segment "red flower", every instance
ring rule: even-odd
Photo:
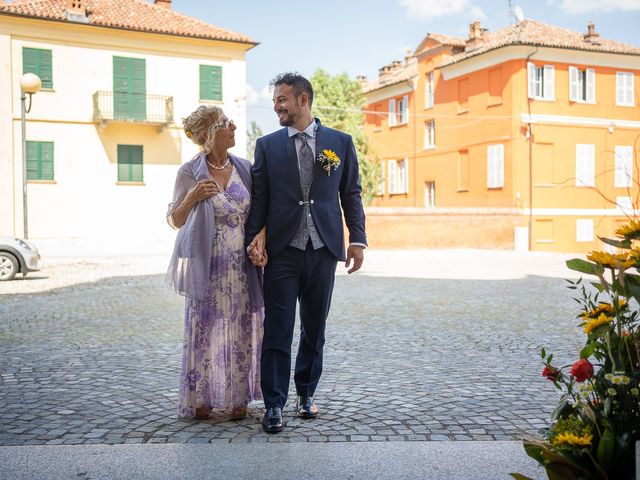
[[[580,359],[573,364],[570,372],[573,377],[575,377],[576,381],[581,382],[585,381],[593,376],[593,366],[588,360],[584,359]]]
[[[546,377],[549,381],[553,381],[554,382],[557,380],[560,373],[560,370],[550,365],[546,365],[542,372],[542,376]]]

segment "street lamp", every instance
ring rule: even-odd
[[[21,94],[21,119],[22,141],[23,184],[23,237],[28,240],[28,224],[27,201],[27,158],[26,135],[26,115],[31,109],[32,95],[38,92],[41,87],[41,80],[36,74],[30,73],[26,73],[20,78]],[[28,106],[26,106],[27,94],[29,99]]]

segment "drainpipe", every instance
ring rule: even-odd
[[[528,219],[528,247],[530,252],[532,249],[532,244],[533,196],[533,180],[532,176],[533,170],[533,135],[531,119],[531,104],[533,99],[529,97],[528,81],[529,83],[528,65],[530,58],[538,52],[539,48],[537,46],[536,49],[526,57],[526,62],[525,64],[527,71],[525,78],[527,101],[527,109],[529,118],[528,127],[529,158],[529,201],[530,203]]]

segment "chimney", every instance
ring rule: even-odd
[[[88,23],[88,20],[86,12],[86,0],[66,0],[66,16],[67,20],[75,22],[84,23]]]
[[[412,51],[409,49],[408,49],[405,55],[404,60],[406,66],[413,57]]]
[[[475,21],[470,24],[469,37],[466,43],[465,51],[469,51],[474,49],[478,47],[482,43],[483,39],[482,39],[485,29],[482,28],[479,21]]]
[[[391,66],[389,65],[385,65],[378,70],[379,74],[379,80],[383,81],[384,80],[391,75]]]
[[[358,75],[356,78],[362,88],[363,88],[367,85],[368,81],[367,76],[363,75]]]
[[[596,45],[600,43],[599,38],[599,34],[596,32],[594,23],[591,20],[588,25],[588,32],[584,36],[585,41]]]
[[[171,0],[154,0],[154,4],[164,8],[170,9],[172,8],[171,4]]]

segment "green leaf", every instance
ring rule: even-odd
[[[613,431],[607,427],[602,435],[598,444],[596,452],[596,460],[600,467],[604,470],[608,470],[613,456],[615,444],[615,437]]]
[[[542,348],[541,349],[541,358],[543,358],[543,360],[546,356],[546,352],[544,347]]]
[[[574,409],[572,407],[566,398],[559,402],[559,403],[556,407],[551,414],[551,423],[555,422],[559,418],[563,418]]]
[[[618,248],[631,249],[631,240],[627,239],[620,241],[603,237],[598,237],[602,242],[606,244],[611,245]]]
[[[603,285],[597,282],[591,282],[591,285],[595,288],[600,292],[602,292],[605,290]]]
[[[510,473],[509,475],[513,477],[514,479],[519,480],[535,480],[530,477],[525,476],[521,474],[515,473]]]
[[[595,275],[603,269],[596,264],[582,259],[573,259],[567,261],[566,264],[569,269],[583,273]]]
[[[598,346],[598,343],[594,341],[587,343],[587,345],[581,350],[580,354],[580,358],[583,359],[587,359],[592,356],[594,352]]]

